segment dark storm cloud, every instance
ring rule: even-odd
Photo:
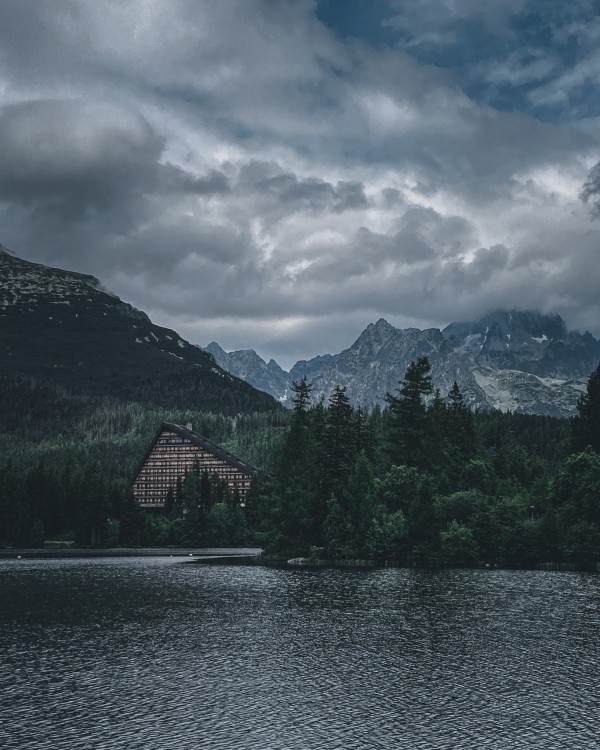
[[[141,225],[155,224],[157,213],[167,212],[171,204],[227,193],[228,181],[220,171],[212,170],[205,175],[195,175],[177,166],[161,162],[166,140],[157,134],[142,116],[109,104],[74,101],[36,101],[10,105],[0,110],[0,201],[4,201],[3,222],[6,231],[27,221],[28,229],[27,244],[33,245],[40,260],[90,271],[109,279],[113,268],[126,268],[129,263],[151,269],[158,262],[163,272],[169,267],[164,244],[159,258],[153,256]],[[186,252],[187,242],[177,243],[182,237],[174,230],[168,257]],[[219,243],[206,241],[206,253],[219,253]],[[196,247],[211,233],[196,236]]]
[[[239,174],[237,187],[242,194],[248,194],[267,199],[269,203],[283,212],[298,211],[323,212],[332,211],[340,214],[345,211],[366,208],[368,204],[363,184],[357,181],[338,181],[335,185],[317,177],[300,178],[294,173],[283,171],[277,163],[253,162],[242,167]]]
[[[474,242],[475,228],[461,217],[444,217],[431,209],[410,205],[395,222],[387,233],[378,233],[361,226],[347,245],[324,245],[316,250],[306,267],[292,274],[290,282],[298,285],[307,295],[304,304],[307,309],[321,297],[320,308],[332,313],[336,310],[357,308],[374,309],[374,301],[378,309],[387,314],[402,312],[409,316],[411,306],[418,305],[422,315],[422,293],[441,275],[443,266],[449,261],[462,260],[466,248]],[[468,267],[473,272],[475,266],[471,263]]]
[[[111,215],[113,221],[138,221],[139,201],[144,194],[178,192],[202,195],[227,191],[227,182],[224,175],[214,170],[205,177],[194,176],[175,166],[159,162],[165,146],[164,138],[157,135],[143,118],[110,105],[77,101],[32,101],[8,106],[0,109],[0,197],[65,221],[84,221],[94,214]]]
[[[25,257],[97,274],[107,286],[194,341],[268,347],[260,353],[307,356],[350,342],[364,325],[383,314],[397,324],[442,324],[496,307],[531,306],[563,313],[570,324],[600,318],[596,279],[597,228],[577,196],[600,152],[595,126],[600,26],[592,4],[580,1],[566,7],[553,0],[543,8],[531,0],[376,1],[367,5],[356,0],[234,0],[224,3],[201,0],[11,2],[0,0],[0,88],[4,105],[0,110],[0,241]],[[596,213],[600,181],[596,167],[581,194]]]
[[[157,161],[163,151],[164,143],[141,118],[129,115],[110,106],[77,101],[36,101],[7,106],[0,111],[0,196],[38,211],[51,213],[65,221],[79,221],[91,213],[110,213],[118,209],[131,192],[148,182],[157,182]]]
[[[470,262],[460,261],[451,269],[456,273],[457,286],[463,286],[465,290],[471,289],[478,285],[486,283],[496,274],[507,267],[509,259],[509,253],[506,247],[500,245],[487,248],[481,248],[476,251],[473,258]]]

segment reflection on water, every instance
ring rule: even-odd
[[[1,748],[20,750],[211,749],[309,750],[313,748],[476,749],[599,748],[600,686],[600,577],[583,574],[493,571],[323,570],[277,570],[254,567],[203,567],[168,558],[0,561]]]

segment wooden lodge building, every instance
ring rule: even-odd
[[[169,489],[175,490],[178,479],[183,479],[187,470],[198,460],[203,470],[226,481],[231,491],[237,489],[242,503],[247,493],[252,480],[258,473],[257,469],[228,452],[192,430],[192,425],[183,426],[167,423],[163,423],[158,430],[137,470],[133,483],[133,495],[136,502],[143,508],[163,509]]]

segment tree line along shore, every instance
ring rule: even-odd
[[[600,366],[591,376],[573,419],[489,411],[471,412],[465,404],[457,382],[447,395],[433,389],[428,359],[423,356],[410,364],[394,393],[388,394],[386,407],[366,413],[351,405],[344,385],[336,387],[327,402],[314,403],[306,377],[293,384],[292,410],[229,416],[185,410],[151,408],[135,402],[118,402],[105,398],[69,398],[41,384],[5,381],[0,429],[0,543],[6,547],[38,547],[48,541],[97,547],[126,546],[261,546],[267,559],[360,560],[416,566],[477,566],[535,567],[543,563],[594,570],[600,559]],[[145,513],[138,508],[131,497],[130,479],[148,440],[160,421],[198,424],[202,434],[263,469],[242,508],[225,483],[196,464],[170,493],[162,513]]]

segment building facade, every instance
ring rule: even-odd
[[[242,503],[250,488],[251,482],[258,472],[256,468],[236,457],[192,430],[192,425],[183,426],[164,422],[157,432],[137,470],[133,483],[133,495],[135,500],[141,507],[159,509],[164,507],[166,498],[170,489],[175,490],[178,480],[184,478],[187,470],[191,469],[196,461],[200,462],[201,469],[226,481],[231,492],[237,490]]]

